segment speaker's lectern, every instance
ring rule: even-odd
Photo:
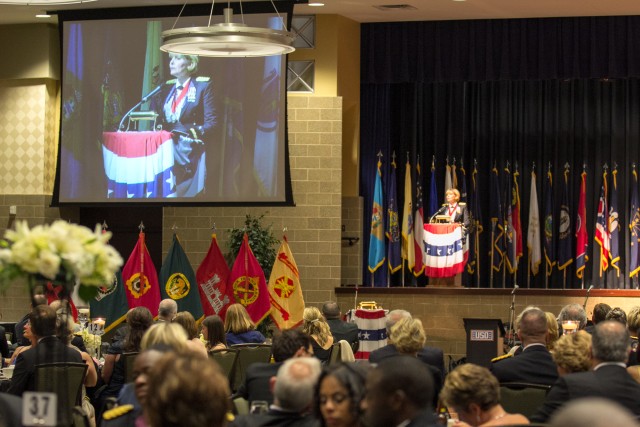
[[[491,359],[502,354],[505,331],[502,321],[499,319],[481,319],[463,318],[466,334],[467,362],[476,364],[487,367],[491,364]]]

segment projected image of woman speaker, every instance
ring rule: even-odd
[[[174,166],[173,170],[176,180],[176,197],[195,197],[204,191],[206,176],[206,159],[205,152],[213,134],[213,129],[216,124],[216,117],[211,77],[197,76],[199,57],[194,55],[183,55],[170,53],[169,72],[176,78],[166,82],[161,91],[155,100],[154,108],[162,119],[162,128],[172,132],[174,143]]]

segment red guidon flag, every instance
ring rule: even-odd
[[[289,329],[297,326],[303,321],[303,313],[305,306],[301,288],[298,269],[290,249],[286,236],[284,236],[271,272],[268,286],[271,303],[271,316],[274,322],[279,329]]]
[[[245,233],[243,241],[236,259],[232,268],[228,283],[232,288],[233,295],[236,302],[242,304],[246,309],[250,317],[255,324],[259,323],[270,313],[270,300],[265,278],[264,273],[253,253],[249,245],[247,233]]]
[[[198,284],[202,305],[205,316],[214,315],[218,315],[224,320],[227,309],[235,301],[233,296],[232,287],[227,285],[228,279],[230,272],[222,253],[217,242],[216,234],[214,232],[208,252],[196,272],[196,280]]]
[[[144,306],[150,310],[155,319],[158,314],[158,308],[160,301],[160,291],[157,272],[148,252],[145,242],[145,234],[140,232],[138,241],[135,246],[129,258],[123,268],[122,273],[127,300],[130,308]]]

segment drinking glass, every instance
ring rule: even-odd
[[[256,400],[251,402],[250,411],[251,414],[258,414],[267,413],[268,411],[268,401]]]

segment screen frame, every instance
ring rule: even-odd
[[[88,202],[84,201],[60,201],[62,143],[62,126],[59,126],[58,141],[58,148],[54,186],[51,207],[63,207],[67,206],[94,207],[158,206],[177,207],[245,207],[260,206],[264,207],[295,206],[291,179],[288,132],[288,96],[285,83],[284,91],[284,201],[205,201],[201,199],[184,198],[176,201],[169,198],[161,200],[146,201],[140,198],[130,199],[116,199],[109,201]],[[99,20],[103,21],[124,19],[165,18],[175,17],[179,26],[179,16],[209,16],[211,12],[211,4],[118,8],[103,8],[93,9],[48,11],[47,13],[58,15],[60,55],[64,53],[64,23],[68,21],[82,21]],[[251,2],[214,4],[213,16],[223,16],[223,10],[230,6],[233,10],[234,15],[261,13],[275,13],[273,5],[269,2]],[[285,15],[285,24],[290,30],[293,14],[293,5],[301,1],[291,0],[274,0],[278,15]],[[61,91],[64,84],[64,61],[60,60]],[[60,109],[60,121],[64,107],[61,96]],[[285,72],[288,64],[288,54],[285,60]]]

